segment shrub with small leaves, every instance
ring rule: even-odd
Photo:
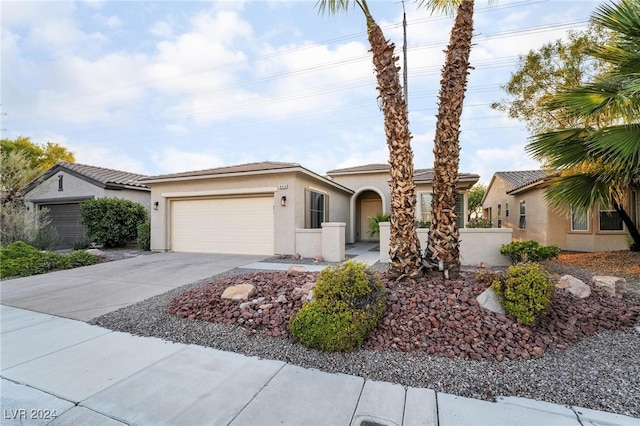
[[[67,269],[94,264],[99,261],[99,257],[83,251],[76,251],[66,255],[61,254],[48,251],[41,251],[23,242],[19,241],[11,244],[5,248],[0,248],[0,277],[4,278],[11,276],[27,276],[45,273],[54,270]]]
[[[538,263],[520,263],[510,266],[507,273],[501,277],[493,281],[492,286],[498,297],[506,313],[517,318],[525,325],[532,325],[543,319],[548,313],[554,289],[554,285],[548,272]]]
[[[363,263],[348,261],[340,266],[326,268],[320,272],[314,291],[315,300],[305,304],[297,314],[291,318],[290,329],[293,336],[306,346],[326,351],[350,351],[362,345],[368,333],[374,328],[384,313],[386,300],[385,289],[378,274]]]
[[[525,262],[536,262],[557,257],[561,250],[556,245],[546,246],[542,246],[536,241],[529,240],[527,241],[518,241],[501,245],[500,253],[509,258],[512,263]]]
[[[130,200],[115,198],[98,198],[81,203],[81,223],[85,226],[88,235],[92,242],[103,245],[106,247],[121,247],[137,239],[137,229],[138,225],[147,221],[148,214],[145,208],[142,204]]]
[[[139,250],[150,251],[150,222],[144,222],[146,223],[139,224],[137,228],[137,240]]]

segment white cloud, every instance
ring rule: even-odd
[[[146,174],[146,165],[139,160],[125,154],[116,149],[108,148],[108,144],[89,142],[64,143],[74,153],[76,162],[78,163],[108,168],[135,173]]]
[[[205,152],[192,152],[184,151],[171,147],[164,147],[157,153],[153,154],[151,159],[162,173],[172,173],[208,169],[224,166],[225,163],[221,156]]]

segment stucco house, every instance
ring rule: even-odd
[[[71,248],[75,242],[85,239],[85,231],[83,226],[80,222],[80,206],[82,202],[90,199],[106,197],[128,199],[142,204],[148,211],[150,207],[150,188],[138,181],[145,175],[81,164],[61,161],[57,163],[48,170],[25,187],[25,202],[28,209],[48,209],[52,225],[56,227],[58,234],[56,249]]]
[[[369,239],[366,232],[367,218],[378,213],[390,213],[389,165],[377,164],[329,171],[325,177],[315,173],[296,163],[260,162],[203,170],[147,177],[140,181],[151,188],[151,249],[162,251],[211,252],[268,255],[298,253],[306,257],[325,252],[327,240],[320,235],[331,235],[331,244],[343,244]],[[419,198],[426,205],[419,209],[419,218],[427,220],[430,209],[429,195],[431,174],[429,170],[417,170],[415,176]],[[477,175],[462,174],[461,179],[461,210],[466,208],[465,191],[479,179]],[[463,221],[466,215],[460,214]]]
[[[493,227],[504,227],[513,229],[513,239],[517,241],[534,240],[543,245],[556,245],[564,250],[593,252],[598,251],[611,251],[628,249],[627,239],[628,231],[620,217],[611,206],[594,205],[586,215],[572,210],[568,213],[562,212],[548,204],[544,198],[544,192],[553,174],[542,170],[496,172],[491,179],[482,202],[484,217],[492,222]],[[627,200],[624,207],[637,226],[639,218],[638,188],[629,188]]]

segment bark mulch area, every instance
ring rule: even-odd
[[[381,276],[387,289],[387,312],[365,342],[364,347],[375,350],[419,351],[438,356],[473,359],[528,359],[539,356],[550,350],[563,350],[576,341],[595,334],[600,330],[613,330],[631,327],[640,322],[640,302],[632,298],[618,298],[609,296],[598,288],[592,287],[591,297],[579,300],[564,290],[557,290],[553,296],[550,314],[545,321],[535,327],[527,327],[510,317],[485,310],[478,305],[476,298],[489,284],[476,281],[474,271],[464,271],[456,281],[430,277],[397,282]],[[302,287],[316,281],[317,273],[307,273],[291,276],[284,272],[257,272],[220,279],[186,292],[174,299],[168,307],[168,312],[186,319],[207,321],[242,327],[238,330],[249,334],[263,333],[274,338],[291,338],[288,329],[289,320],[300,308],[307,296]],[[242,306],[237,302],[221,299],[222,292],[229,286],[244,283],[254,284],[257,291],[252,302]]]

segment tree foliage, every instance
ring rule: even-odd
[[[608,34],[601,26],[592,24],[584,31],[569,31],[566,39],[561,39],[544,44],[539,50],[532,50],[526,55],[520,56],[516,71],[512,73],[509,81],[500,87],[507,93],[507,98],[492,104],[493,109],[507,112],[508,116],[524,122],[529,133],[536,134],[550,131],[559,127],[568,127],[578,124],[583,120],[568,114],[563,110],[550,110],[544,107],[557,93],[580,85],[604,73],[608,67],[607,63],[588,54],[588,47],[606,42]]]
[[[471,220],[472,214],[475,213],[475,217],[480,217],[482,213],[482,200],[485,194],[487,189],[487,185],[481,183],[477,183],[467,191],[468,205],[468,220]]]
[[[552,112],[558,111],[574,120],[574,124],[536,135],[527,146],[527,151],[537,159],[545,161],[548,167],[562,171],[561,176],[554,178],[545,195],[550,202],[565,209],[576,208],[585,212],[596,203],[613,206],[627,227],[634,242],[631,248],[640,251],[640,234],[636,225],[625,210],[625,198],[631,185],[640,185],[640,48],[640,3],[633,0],[621,0],[616,4],[601,5],[592,16],[593,22],[609,30],[610,36],[605,43],[595,45],[587,49],[587,53],[608,66],[606,72],[586,83],[557,93],[544,104],[545,108]]]

